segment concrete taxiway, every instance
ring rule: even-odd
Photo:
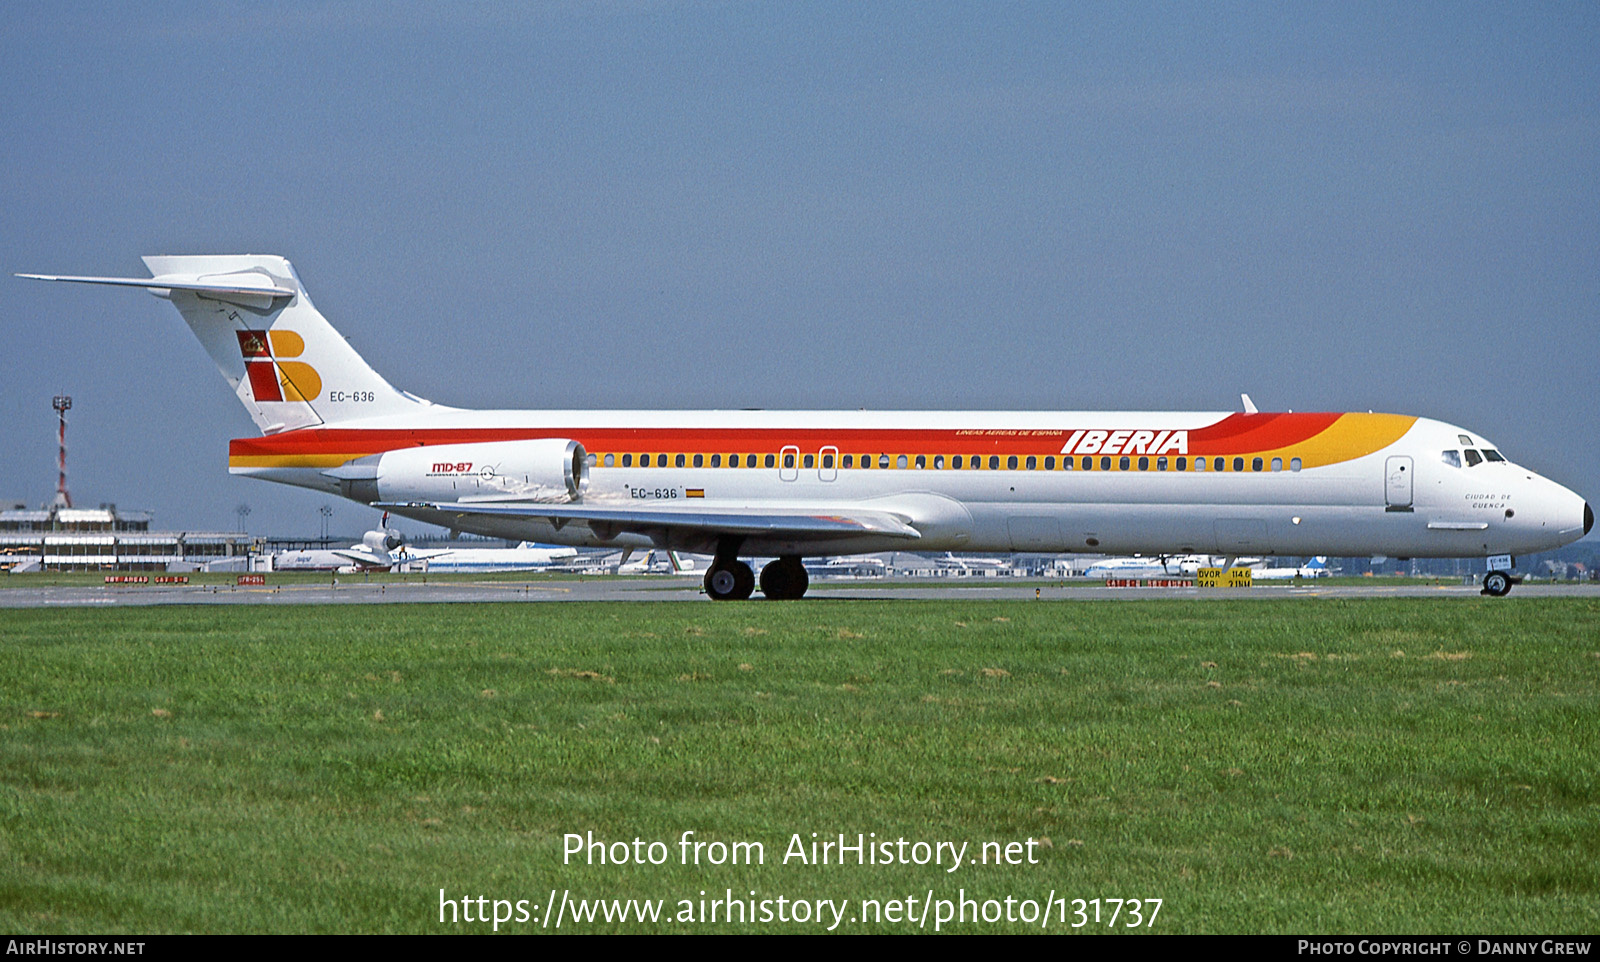
[[[266,604],[515,603],[577,601],[621,601],[642,602],[707,600],[698,577],[604,578],[551,581],[405,582],[348,580],[337,583],[240,586],[228,585],[177,585],[7,586],[0,590],[0,608],[79,607],[129,607],[167,605]],[[1088,582],[1012,585],[973,582],[879,581],[814,582],[806,600],[904,600],[937,599],[1077,601],[1090,600],[1251,600],[1336,598],[1427,597],[1480,598],[1479,588],[1469,585],[1403,584],[1319,585],[1315,583],[1260,585],[1247,589],[1203,589],[1191,587],[1115,588]],[[1600,584],[1523,584],[1506,600],[1574,596],[1600,599]]]

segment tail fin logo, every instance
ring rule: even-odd
[[[296,332],[285,330],[242,330],[236,332],[253,396],[257,402],[313,401],[321,394],[322,383],[319,373],[309,364],[292,359],[301,356],[305,349],[304,339]]]

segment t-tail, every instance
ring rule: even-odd
[[[151,278],[18,275],[43,280],[141,287],[174,303],[264,435],[296,428],[412,412],[431,403],[394,388],[362,359],[314,307],[288,259],[272,255],[185,255],[143,257]]]

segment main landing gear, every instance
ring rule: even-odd
[[[708,568],[704,580],[705,592],[714,600],[745,600],[751,596],[755,587],[755,576],[748,565],[735,559],[724,560],[719,558]]]
[[[780,557],[762,568],[760,576],[760,587],[767,599],[780,600],[800,599],[809,586],[809,578],[799,556]]]
[[[750,598],[756,586],[756,579],[749,565],[738,560],[734,554],[738,545],[722,545],[705,575],[703,584],[706,594],[714,600],[744,600]],[[774,600],[798,599],[804,595],[809,585],[809,579],[799,556],[779,557],[765,566],[760,573],[760,587],[766,598]]]

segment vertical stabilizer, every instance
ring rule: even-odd
[[[263,433],[413,411],[423,401],[393,388],[350,347],[312,304],[287,258],[268,255],[208,255],[204,256],[149,256],[142,259],[153,275],[150,289],[173,302]]]

